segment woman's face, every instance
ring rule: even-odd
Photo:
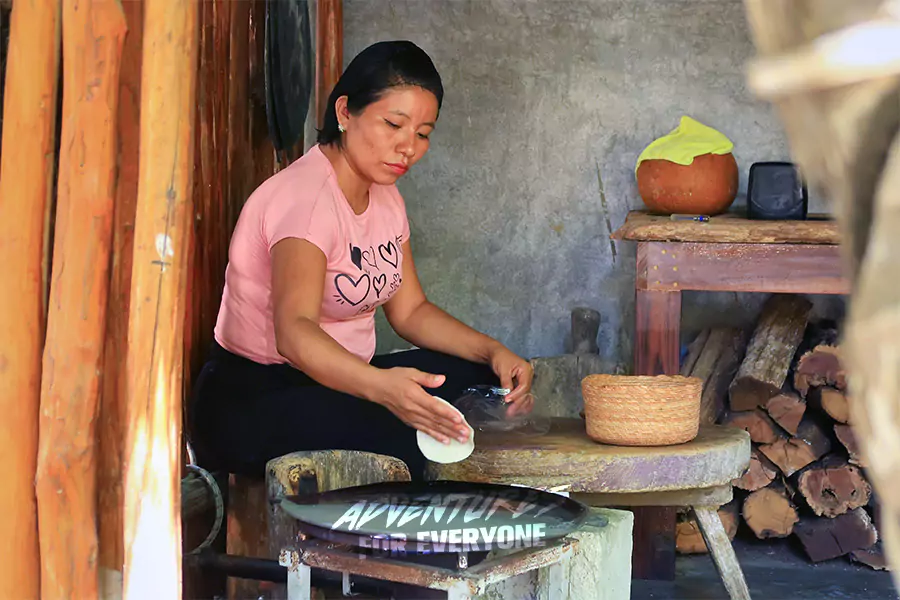
[[[429,137],[433,131],[438,114],[438,104],[434,94],[419,87],[394,87],[384,92],[380,99],[366,106],[360,114],[352,115],[347,109],[345,96],[338,100],[337,113],[340,124],[344,126],[343,152],[354,171],[360,176],[375,183],[385,185],[393,184],[424,156],[430,145]]]

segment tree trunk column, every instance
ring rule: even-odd
[[[17,3],[11,15],[3,113],[2,158],[0,165],[0,283],[0,392],[0,449],[6,468],[0,505],[0,598],[39,598],[40,566],[36,500],[34,486],[37,458],[42,353],[45,323],[45,241],[53,181],[61,25],[60,0],[31,0]]]
[[[191,200],[198,43],[197,18],[198,3],[192,0],[146,0],[144,4],[144,34],[140,120],[140,151],[131,294],[127,364],[128,387],[126,445],[124,598],[129,599],[181,598],[180,447],[181,441],[185,295],[192,204]]]

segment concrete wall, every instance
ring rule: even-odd
[[[741,0],[344,0],[346,61],[370,43],[386,39],[411,39],[433,57],[446,87],[444,106],[429,154],[399,183],[408,205],[414,250],[423,283],[432,300],[471,325],[494,336],[528,358],[565,352],[570,308],[589,305],[603,313],[599,352],[611,360],[630,363],[633,313],[634,246],[612,243],[608,237],[630,210],[642,207],[632,171],[638,154],[650,141],[674,128],[685,114],[724,132],[734,141],[744,194],[747,172],[753,161],[790,159],[782,130],[771,108],[750,96],[744,81],[744,64],[753,54]],[[703,325],[753,320],[762,298],[732,294],[684,294],[684,329],[688,334]],[[382,322],[379,330],[381,351],[404,346]],[[824,211],[823,202],[814,198],[812,210]]]

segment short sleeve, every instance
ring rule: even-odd
[[[396,204],[396,208],[401,222],[401,243],[409,242],[410,236],[410,228],[404,199],[395,185],[391,185],[390,188],[390,193]]]
[[[266,216],[266,235],[269,253],[278,242],[288,238],[304,239],[318,247],[328,257],[333,256],[335,250],[337,233],[339,227],[333,204],[323,191],[316,198],[305,201],[292,198],[287,208],[279,211],[276,203]]]

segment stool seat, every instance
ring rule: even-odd
[[[584,421],[570,418],[552,418],[549,433],[542,435],[526,435],[514,432],[477,432],[475,439],[475,450],[467,460],[451,464],[430,463],[428,468],[429,478],[474,482],[513,483],[546,490],[594,493],[641,493],[706,488],[727,485],[747,469],[750,459],[750,437],[745,430],[719,426],[703,426],[693,441],[679,445],[652,447],[615,446],[596,443],[587,436]]]

